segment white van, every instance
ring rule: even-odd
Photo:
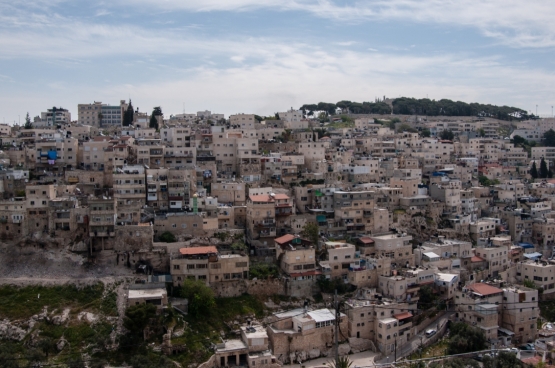
[[[434,329],[428,329],[427,331],[426,329],[425,336],[428,338],[436,334],[438,332]]]

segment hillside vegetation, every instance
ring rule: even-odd
[[[447,116],[468,116],[489,117],[507,121],[528,119],[536,117],[533,114],[529,115],[525,110],[515,107],[476,103],[468,103],[460,101],[454,101],[447,99],[436,100],[426,99],[418,99],[406,97],[401,97],[389,101],[364,102],[360,103],[345,100],[334,103],[319,102],[318,104],[305,104],[299,108],[307,115],[311,116],[317,111],[323,111],[331,115],[335,114],[338,108],[353,114],[387,114],[410,115]]]

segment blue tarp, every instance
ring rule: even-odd
[[[530,249],[535,247],[532,244],[528,243],[518,243],[519,246],[525,249]]]
[[[538,259],[542,257],[542,254],[537,252],[532,253],[524,254],[523,255],[523,256],[529,259]]]

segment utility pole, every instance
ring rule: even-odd
[[[339,352],[338,343],[339,323],[339,319],[340,315],[339,310],[339,306],[337,294],[337,289],[335,289],[334,299],[335,319],[335,356],[336,366],[339,366]]]

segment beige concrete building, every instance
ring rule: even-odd
[[[512,336],[512,342],[516,344],[520,343],[533,342],[537,337],[537,321],[540,311],[538,305],[538,291],[533,289],[528,288],[521,286],[503,288],[502,327],[514,333]]]
[[[278,258],[280,269],[292,278],[313,279],[319,273],[316,269],[316,258],[314,246],[308,241],[299,237],[288,234],[275,239],[276,258]]]
[[[181,248],[178,254],[171,255],[170,266],[170,270],[174,286],[178,286],[182,284],[185,279],[191,279],[203,281],[208,285],[213,286],[217,283],[222,283],[241,280],[248,279],[249,261],[248,256],[235,254],[227,255],[220,255],[215,246],[202,246],[198,247]]]
[[[213,183],[211,187],[211,193],[214,197],[218,198],[218,203],[224,203],[229,204],[235,206],[240,206],[245,205],[246,200],[245,193],[245,184],[240,182],[225,182]]]
[[[270,345],[275,356],[283,363],[287,363],[291,361],[290,353],[303,351],[307,352],[316,349],[322,352],[327,351],[332,344],[334,336],[335,313],[327,309],[323,309],[305,312],[302,308],[286,312],[274,314],[273,318],[274,320],[267,329]],[[341,312],[339,325],[342,331],[348,331],[348,323],[346,315]],[[341,334],[339,339],[343,340],[344,338]]]
[[[371,237],[374,242],[374,247],[376,254],[382,257],[387,257],[392,259],[392,266],[394,262],[399,267],[414,267],[415,263],[414,256],[412,250],[412,245],[411,243],[412,237],[405,234],[386,234],[388,235],[373,236]]]
[[[247,212],[246,218],[247,222],[246,234],[247,242],[259,241],[260,243],[268,245],[272,242],[276,235],[276,223],[275,208],[276,201],[271,195],[267,195],[249,195],[246,206]]]
[[[457,311],[456,315],[460,321],[465,322],[482,330],[488,340],[496,340],[498,337],[498,331],[501,320],[501,316],[503,300],[503,290],[488,284],[480,283],[477,283],[467,286],[456,292],[455,297],[455,302]]]
[[[541,287],[543,291],[543,294],[549,294],[555,292],[555,265],[550,262],[542,261],[537,262],[530,260],[516,263],[516,277],[520,284],[527,280],[533,282],[537,287]]]
[[[168,305],[168,301],[167,292],[164,284],[131,284],[127,292],[127,305],[128,307],[136,305],[145,304],[150,304],[155,305],[158,309],[162,309],[164,307]]]

